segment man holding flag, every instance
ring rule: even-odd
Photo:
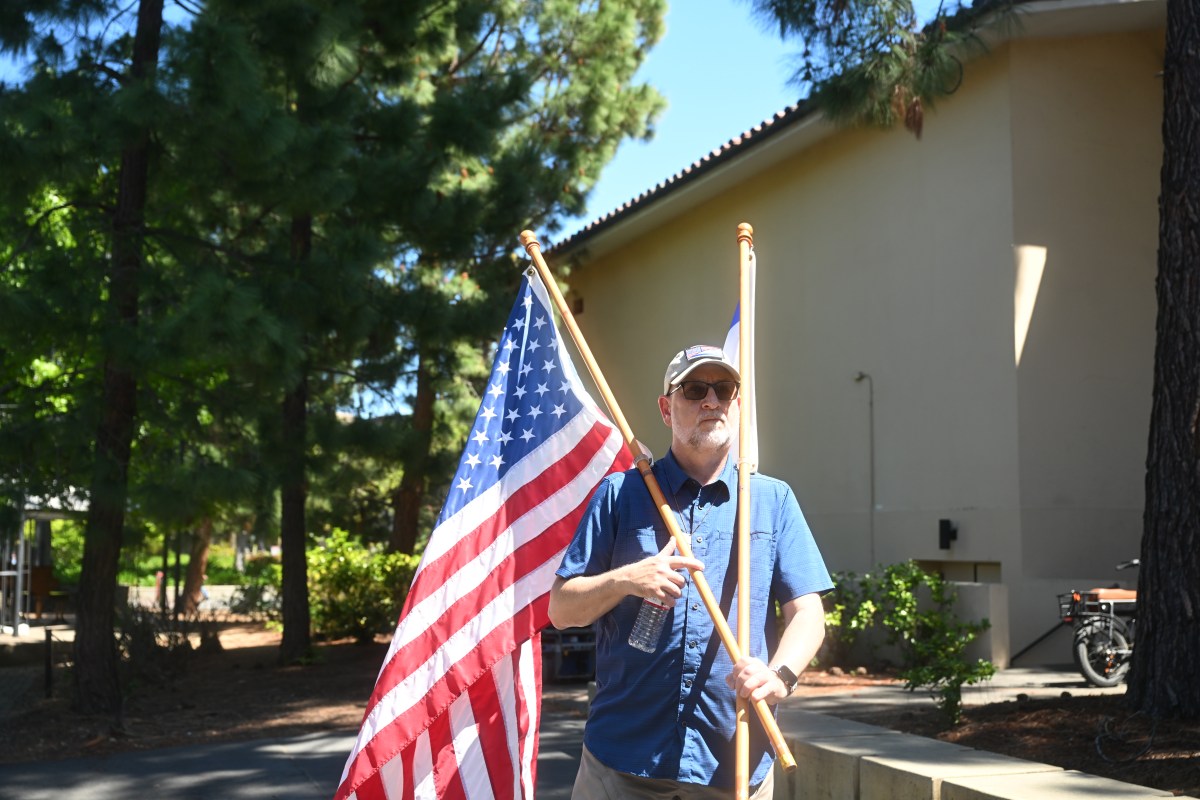
[[[671,449],[652,469],[691,546],[692,558],[679,556],[644,482],[635,470],[608,476],[596,490],[558,570],[550,596],[549,618],[558,628],[598,624],[596,651],[597,690],[585,729],[585,747],[572,798],[726,798],[735,786],[734,745],[735,696],[774,704],[788,696],[824,638],[821,594],[833,585],[792,491],[784,482],[755,473],[751,480],[750,652],[732,665],[685,569],[701,570],[729,620],[737,619],[735,522],[737,474],[730,448],[738,412],[739,372],[720,348],[701,345],[681,350],[668,364],[658,405],[663,421],[672,431]],[[754,726],[750,744],[752,798],[770,798],[772,793],[772,753],[760,727]],[[665,627],[647,649],[628,642],[645,601],[667,606]],[[785,625],[779,637],[773,608],[781,603]]]

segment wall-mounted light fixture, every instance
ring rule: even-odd
[[[958,539],[958,529],[956,524],[948,519],[939,519],[939,549],[948,550],[952,547],[950,543]]]

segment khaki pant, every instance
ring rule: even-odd
[[[572,800],[729,800],[735,796],[734,788],[720,789],[712,787],[669,780],[639,777],[615,770],[601,763],[584,747],[581,761],[571,796]],[[751,787],[751,800],[770,800],[773,796],[773,769],[760,785]]]

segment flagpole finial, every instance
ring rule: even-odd
[[[752,243],[753,241],[753,228],[751,224],[744,222],[737,225],[738,235],[738,241],[742,241],[744,239]]]
[[[531,230],[525,229],[519,235],[519,240],[522,246],[528,251],[531,246],[537,246],[540,250],[540,243],[538,242],[536,234]]]

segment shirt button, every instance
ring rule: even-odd
[[[688,678],[690,679],[685,679],[684,683],[685,687],[691,687],[693,683],[692,679]]]
[[[699,610],[699,603],[693,603],[691,606],[692,611]]]
[[[697,543],[701,543],[703,540],[702,536],[697,536],[696,535],[695,540]]]
[[[695,640],[691,640],[688,644],[690,648],[695,648],[697,645],[697,641]]]

